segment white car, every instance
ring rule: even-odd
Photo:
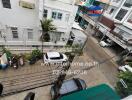
[[[106,41],[102,41],[98,44],[100,44],[100,46],[105,47],[112,46],[110,44],[105,42]]]
[[[123,65],[125,66],[121,66],[117,69],[120,71],[124,71],[123,72],[129,71],[132,72],[132,67],[131,67],[128,65]]]
[[[67,62],[68,60],[67,56],[65,54],[57,52],[47,52],[44,56],[44,63],[50,64],[59,63]]]

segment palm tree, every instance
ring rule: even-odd
[[[50,36],[48,32],[53,31],[57,30],[56,29],[54,25],[52,24],[52,20],[48,19],[44,19],[39,22],[41,22],[42,32],[41,40],[44,42],[49,42],[50,40]]]
[[[40,39],[41,39],[42,43],[42,53],[43,51],[43,42],[49,42],[50,41],[50,37],[49,32],[51,31],[55,31],[56,29],[56,28],[52,23],[53,21],[49,19],[42,19],[44,20],[40,20],[42,29],[42,35]]]

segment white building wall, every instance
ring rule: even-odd
[[[2,33],[6,36],[6,41],[3,40],[5,39],[0,39],[0,45],[6,45],[10,46],[15,45],[21,46],[22,45],[26,45],[28,41],[34,41],[38,42],[38,40],[40,36],[39,19],[39,8],[38,10],[39,4],[38,5],[39,1],[40,0],[34,0],[35,5],[35,9],[32,9],[24,8],[20,6],[19,5],[19,1],[21,0],[10,0],[11,5],[11,9],[5,8],[3,8],[3,5],[1,1],[0,4],[0,20],[1,26],[5,27],[1,29]],[[11,28],[12,27],[17,27],[18,29],[18,37],[20,38],[16,39],[13,39]],[[33,29],[33,39],[31,40],[28,39],[27,29]]]
[[[74,5],[75,1],[76,0],[45,0],[44,3],[44,9],[48,10],[48,14],[47,19],[52,19],[53,21],[53,23],[57,29],[57,31],[66,33],[64,34],[63,35],[62,33],[61,38],[65,38],[66,42],[67,41],[71,30],[71,28],[73,24],[75,17],[78,7]],[[53,11],[57,12],[62,13],[62,18],[61,20],[53,19],[52,18],[52,13]],[[70,20],[66,21],[66,15],[69,14],[69,19]]]
[[[64,32],[61,36],[60,42],[63,42],[62,39],[68,40],[69,34],[71,30],[72,25],[74,21],[74,20],[77,10],[78,7],[74,5],[75,1],[73,0],[31,0],[32,2],[34,1],[35,5],[35,9],[30,9],[19,6],[19,1],[21,0],[10,0],[11,5],[11,9],[5,8],[3,8],[3,5],[1,0],[0,3],[0,30],[3,36],[7,36],[6,37],[6,40],[0,36],[0,45],[5,45],[13,47],[18,46],[22,47],[24,46],[28,46],[37,45],[41,46],[41,41],[39,40],[41,35],[41,29],[40,20],[42,19],[43,15],[43,10],[44,8],[48,9],[48,19],[51,19],[51,14],[53,10],[63,13],[62,20],[53,20],[53,24],[57,27],[57,31],[62,32]],[[18,29],[18,39],[13,39],[12,30],[11,32],[11,27],[17,27]],[[28,33],[27,29],[33,29],[33,39],[28,40]],[[69,19],[68,21],[65,21],[66,14],[70,14]],[[47,45],[53,45],[53,43],[44,43]],[[65,42],[65,43],[59,43],[59,45],[62,44],[66,44],[66,41]],[[4,35],[3,34],[4,32]]]

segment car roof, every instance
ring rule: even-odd
[[[60,53],[58,52],[47,52],[47,56],[50,58],[56,57],[60,57]]]
[[[66,93],[72,92],[78,90],[78,87],[74,80],[72,79],[73,80],[64,81],[64,84],[63,82],[62,86],[60,90],[60,94],[64,95],[62,94],[68,94]]]

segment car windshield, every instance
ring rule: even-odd
[[[60,56],[60,59],[63,59],[63,55],[60,53],[59,52]]]
[[[63,59],[63,55],[60,53],[58,54],[61,56],[57,57],[52,57],[49,59],[55,60],[59,59]]]

